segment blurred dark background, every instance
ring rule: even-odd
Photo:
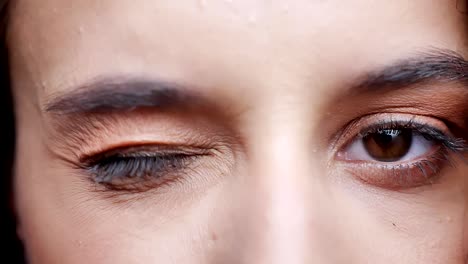
[[[2,243],[3,257],[0,261],[0,263],[24,263],[22,256],[23,254],[21,245],[16,236],[16,225],[13,213],[12,194],[12,171],[14,152],[15,133],[14,126],[14,122],[13,103],[10,89],[6,50],[5,44],[1,43],[0,68],[0,122],[1,120],[0,131],[1,148],[0,155],[1,195],[0,222],[2,229],[1,235]]]
[[[0,154],[1,169],[0,173],[1,177],[1,204],[0,213],[1,211],[0,222],[2,228],[1,237],[1,241],[3,256],[0,263],[24,263],[22,256],[23,254],[21,245],[16,236],[16,225],[13,213],[12,196],[12,168],[14,153],[14,125],[13,108],[8,79],[8,70],[5,64],[5,55],[3,52],[0,58],[2,62],[0,68],[1,75],[0,80],[1,85],[0,94],[0,119],[1,123],[0,130],[1,149]],[[4,50],[2,46],[2,51]]]
[[[2,87],[0,90],[0,117],[1,123],[0,130],[1,150],[0,154],[1,168],[1,192],[0,225],[2,229],[1,236],[1,246],[4,256],[0,259],[0,263],[24,263],[22,258],[23,254],[21,245],[16,236],[16,222],[13,214],[12,189],[12,169],[14,153],[15,136],[14,123],[13,107],[10,90],[6,53],[4,45],[2,42],[2,53],[0,57],[0,82]]]
[[[13,213],[12,198],[12,165],[13,165],[15,134],[14,128],[13,105],[10,91],[7,65],[4,63],[6,60],[3,46],[0,58],[1,63],[0,68],[1,75],[0,80],[1,87],[0,92],[0,119],[1,123],[0,130],[1,149],[0,153],[1,169],[0,173],[1,177],[1,207],[0,212],[2,212],[0,223],[3,230],[1,235],[2,239],[2,250],[5,250],[4,255],[0,263],[24,263],[21,258],[22,254],[21,245],[16,237],[16,227]]]
[[[13,101],[10,86],[10,82],[8,64],[8,53],[5,38],[5,27],[7,23],[7,0],[0,0],[0,34],[1,38],[0,45],[0,120],[0,180],[0,223],[2,230],[0,234],[1,239],[0,243],[3,257],[0,259],[0,263],[7,263],[20,264],[25,263],[23,256],[23,250],[21,244],[16,235],[16,222],[13,211],[12,192],[13,187],[12,176],[14,154],[15,136]]]

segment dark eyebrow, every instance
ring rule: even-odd
[[[432,49],[428,51],[416,53],[415,56],[398,61],[390,65],[366,74],[355,83],[352,87],[353,92],[358,92],[378,91],[384,89],[388,89],[392,90],[430,82],[457,82],[468,86],[468,62],[459,54],[451,50],[439,49]]]
[[[209,103],[201,95],[194,92],[181,85],[162,81],[137,78],[108,77],[95,80],[75,88],[70,92],[57,96],[45,104],[45,111],[56,114],[71,114],[98,113],[124,111],[140,108],[159,108],[164,109],[182,106],[195,106],[196,104]]]
[[[189,107],[199,105],[210,105],[209,101],[199,94],[179,84],[157,80],[151,80],[139,78],[104,77],[76,87],[70,92],[55,97],[44,105],[45,111],[57,114],[70,114],[93,113],[123,111],[146,107],[155,108]],[[429,82],[459,82],[465,84],[468,88],[468,62],[459,54],[451,50],[433,49],[427,52],[421,52],[412,57],[400,60],[390,65],[366,74],[351,86],[351,91],[360,93],[385,89],[396,89]]]

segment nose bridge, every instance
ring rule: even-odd
[[[249,179],[249,196],[253,198],[250,205],[251,211],[249,222],[251,232],[250,248],[257,252],[247,252],[254,255],[255,263],[297,263],[306,263],[305,260],[311,258],[306,256],[310,251],[308,243],[309,238],[307,234],[310,228],[312,204],[310,200],[312,196],[311,186],[316,173],[311,170],[311,162],[308,130],[301,119],[301,115],[293,110],[286,114],[283,108],[280,114],[272,114],[273,118],[262,118],[262,124],[257,123],[257,127],[261,126],[264,129],[257,129],[251,153],[251,167]]]

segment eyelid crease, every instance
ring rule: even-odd
[[[239,136],[233,133],[231,129],[201,117],[184,117],[174,116],[168,113],[160,114],[139,112],[126,115],[114,115],[82,117],[65,123],[59,123],[54,126],[48,126],[49,132],[49,140],[52,151],[57,153],[59,157],[69,156],[78,162],[84,157],[104,152],[121,147],[126,148],[133,146],[141,147],[145,145],[174,146],[193,148],[210,148],[215,149],[230,146],[241,147]]]

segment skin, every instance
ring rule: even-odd
[[[389,92],[352,95],[350,82],[372,70],[432,47],[466,53],[466,16],[458,9],[455,1],[396,0],[388,1],[355,0],[343,1],[261,1],[79,0],[15,0],[11,7],[8,36],[12,82],[16,105],[17,139],[15,193],[20,235],[31,263],[376,263],[465,263],[467,250],[466,185],[467,166],[458,161],[455,168],[448,167],[441,172],[436,183],[402,190],[394,190],[363,183],[336,161],[340,146],[333,147],[331,135],[337,135],[351,120],[370,114],[400,113],[417,116],[432,124],[443,117],[451,118],[466,131],[464,104],[466,92],[460,85],[451,83]],[[79,156],[124,144],[170,142],[193,144],[196,138],[219,145],[219,156],[206,159],[195,176],[176,186],[168,186],[131,194],[102,191],[87,180],[90,176],[84,171],[74,168]],[[141,76],[181,83],[214,102],[212,106],[194,110],[162,111],[147,109],[112,114],[112,119],[78,144],[71,142],[70,123],[81,125],[84,119],[52,115],[45,106],[59,96],[72,92],[85,83],[103,76]],[[372,175],[381,173],[370,169]]]

